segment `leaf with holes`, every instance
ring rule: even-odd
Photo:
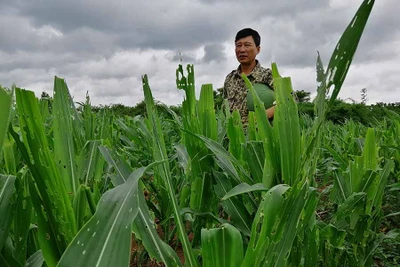
[[[142,167],[133,172],[125,183],[108,191],[101,197],[95,214],[77,234],[62,256],[58,266],[72,266],[76,267],[93,266],[99,267],[104,266],[129,266],[130,258],[131,225],[138,212],[138,204],[139,200],[138,193],[138,183],[147,168]]]

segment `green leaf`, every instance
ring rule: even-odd
[[[78,229],[82,228],[86,222],[88,218],[88,203],[86,195],[85,185],[81,184],[78,188],[78,189],[75,193],[73,203],[76,221]]]
[[[16,178],[10,175],[0,175],[0,233],[0,252],[3,247],[8,236],[11,225],[13,219],[14,209],[14,204],[12,198],[14,191],[14,185]]]
[[[244,169],[242,166],[242,164],[227,151],[225,149],[221,144],[204,136],[196,135],[196,137],[202,140],[209,149],[213,152],[217,160],[217,164],[233,178],[239,183],[244,182],[248,183],[252,183],[252,179]],[[236,165],[240,172],[241,176],[240,177],[235,167]]]
[[[8,137],[3,144],[3,150],[4,166],[7,174],[17,175],[17,166],[19,162],[19,158],[17,152],[16,154],[17,149],[15,149],[15,141],[10,137]],[[1,155],[1,150],[0,153]]]
[[[146,107],[150,128],[152,132],[153,144],[153,161],[163,161],[164,163],[156,167],[155,171],[155,175],[164,186],[168,194],[168,198],[171,204],[173,210],[175,223],[176,225],[179,238],[182,244],[185,257],[185,261],[188,266],[198,266],[194,253],[186,233],[186,229],[179,211],[179,207],[172,181],[172,176],[169,165],[163,133],[161,129],[160,121],[157,115],[153,97],[150,88],[147,75],[142,77],[142,78]],[[194,90],[194,86],[193,69],[191,69],[192,73],[188,74],[192,77],[189,81],[193,80],[189,87],[189,91],[193,93],[189,96],[191,100],[195,99]],[[194,101],[189,108],[194,115]]]
[[[1,159],[2,149],[4,140],[7,133],[9,123],[12,109],[13,91],[10,91],[5,89],[0,86],[0,105],[1,109],[0,116],[0,161]]]
[[[111,150],[104,146],[100,146],[99,149],[101,153],[109,165],[114,167],[115,171],[116,171],[116,175],[111,176],[111,179],[114,185],[118,185],[122,184],[126,181],[126,177],[128,177],[129,176],[131,172],[131,168],[126,162],[121,160],[120,158],[116,156],[116,152]]]
[[[53,122],[54,144],[54,153],[55,161],[58,167],[62,179],[66,187],[66,191],[73,195],[78,190],[79,182],[77,171],[74,141],[74,137],[73,120],[75,120],[74,113],[73,111],[75,107],[64,80],[56,77],[54,79],[54,95],[53,116],[54,114]]]
[[[56,259],[61,255],[77,232],[76,224],[71,200],[67,192],[66,187],[55,162],[54,152],[50,150],[49,140],[44,127],[44,123],[39,108],[38,101],[33,92],[16,88],[16,96],[17,108],[23,143],[20,140],[20,136],[10,129],[10,131],[23,157],[29,168],[35,183],[30,187],[30,191],[34,199],[33,204],[38,215],[42,217],[39,224],[40,240],[42,251],[47,263],[50,267],[54,266]],[[56,245],[48,245],[54,241]]]
[[[170,246],[161,240],[156,230],[148,207],[144,198],[143,192],[139,191],[138,214],[133,223],[132,227],[135,234],[142,240],[147,252],[149,253],[151,257],[155,258],[159,261],[163,262],[166,266],[180,266],[181,264],[177,255]],[[112,153],[105,147],[101,147],[103,155],[107,155],[107,158],[110,165],[114,167],[117,176],[113,180],[114,187],[124,184],[127,179],[129,174],[131,171],[131,167],[121,158],[116,153]]]
[[[232,117],[229,118],[227,129],[227,134],[229,141],[229,151],[232,156],[239,160],[242,160],[242,144],[245,143],[245,137],[241,120],[240,115],[238,110],[234,110],[233,114],[232,112]]]
[[[363,213],[365,208],[366,200],[365,202],[366,197],[366,193],[362,192],[358,192],[360,193],[354,193],[347,198],[345,202],[341,205],[340,205],[338,209],[334,215],[334,225],[339,228],[344,228],[346,227],[350,225],[346,219],[346,218],[357,213]]]
[[[15,237],[19,237],[14,239],[15,252],[14,254],[16,259],[23,265],[24,265],[26,259],[27,245],[28,234],[30,229],[31,219],[33,212],[31,197],[29,191],[29,184],[28,179],[31,179],[30,173],[29,173],[27,168],[23,168],[20,172],[21,176],[20,175],[19,181],[20,185],[18,187],[19,192],[15,208],[15,212],[13,226],[13,232]]]
[[[242,266],[286,266],[291,249],[299,228],[300,230],[304,226],[300,224],[301,220],[302,212],[307,202],[308,197],[307,193],[308,189],[307,183],[299,183],[295,186],[291,187],[282,184],[272,187],[266,194],[260,205],[252,225],[252,233]]]
[[[314,111],[318,118],[322,118],[324,114],[325,110],[326,103],[325,98],[326,100],[326,85],[327,84],[323,83],[325,78],[325,72],[321,58],[319,52],[317,53],[316,70],[316,81],[317,81],[319,85],[317,89],[317,96],[315,100]]]
[[[253,86],[250,81],[244,73],[241,74],[242,78],[245,82],[245,83],[251,94],[254,101],[254,107],[258,128],[259,128],[257,140],[265,141],[268,142],[272,142],[272,128],[267,118],[266,111],[264,104],[260,99]]]
[[[233,267],[237,266],[242,262],[243,258],[243,243],[241,235],[239,231],[233,226],[229,224],[223,224],[218,228],[206,229],[202,229],[201,234],[202,252],[203,266],[208,267]]]
[[[263,171],[265,162],[265,158],[264,143],[260,141],[248,141],[243,148],[244,158],[248,166],[252,177],[255,183],[257,182],[259,183],[263,181]]]
[[[274,117],[274,130],[277,136],[279,136],[280,161],[281,165],[282,178],[282,182],[293,186],[299,178],[299,171],[301,155],[300,144],[301,146],[300,134],[299,119],[297,106],[291,94],[293,91],[290,78],[284,78],[274,77],[274,83],[276,100],[277,104]]]
[[[244,203],[234,198],[229,198],[221,202],[221,204],[224,209],[230,216],[234,225],[246,236],[250,236],[251,230],[251,217],[244,204]],[[226,176],[220,173],[215,172],[214,176],[216,180],[216,185],[214,186],[217,196],[221,198],[229,192],[233,188],[229,180]]]
[[[96,212],[74,238],[61,258],[58,267],[67,266],[96,266],[96,267],[113,265],[118,266],[129,266],[130,258],[131,225],[138,212],[138,204],[139,200],[138,193],[138,184],[146,169],[143,167],[133,171],[125,183],[114,188],[104,193],[99,202]],[[78,262],[75,260],[79,258]]]
[[[104,159],[100,153],[99,148],[102,145],[100,140],[89,140],[80,152],[78,159],[78,172],[77,172],[85,185],[90,186],[95,181],[100,181],[103,171],[105,163]]]
[[[334,89],[329,102],[329,106],[333,105],[339,93],[346,76],[360,40],[375,1],[373,0],[364,0],[360,7],[339,40],[328,64],[325,83],[328,89],[334,84]]]
[[[329,244],[335,248],[344,249],[345,247],[345,239],[347,235],[346,231],[338,228],[335,226],[331,224],[324,226],[320,231],[320,239],[322,240],[326,240]]]
[[[25,267],[42,267],[42,266],[44,262],[44,258],[41,250],[38,250],[28,258],[26,262]]]
[[[201,132],[203,135],[213,140],[217,140],[217,125],[215,112],[214,105],[214,96],[213,98],[214,93],[213,88],[211,84],[205,84],[201,86],[200,97],[198,104],[198,112],[200,127],[202,131]]]
[[[400,183],[396,183],[388,186],[389,187],[389,191],[400,191]]]
[[[231,197],[242,194],[257,191],[268,191],[269,189],[264,186],[265,185],[261,183],[255,184],[250,186],[250,185],[246,183],[242,183],[236,186],[227,193],[222,199],[222,200],[226,200]]]
[[[276,234],[276,227],[280,220],[281,212],[284,206],[285,198],[285,193],[290,187],[286,185],[276,185],[268,191],[259,206],[259,208],[252,224],[250,241],[245,254],[244,260],[241,266],[259,266],[266,255],[268,247],[271,243],[272,235]]]
[[[0,266],[21,267],[23,267],[22,266],[14,256],[14,252],[15,252],[12,242],[11,237],[8,237],[6,242],[3,248],[0,252]]]
[[[162,262],[167,266],[182,266],[182,265],[176,253],[169,245],[162,241],[157,232],[155,228],[153,220],[151,216],[142,192],[139,192],[139,205],[138,214],[135,220],[133,227],[135,233],[140,233],[140,237],[147,251],[152,258],[156,258],[158,261]]]

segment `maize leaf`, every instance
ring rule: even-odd
[[[263,181],[263,170],[265,162],[265,157],[264,146],[263,142],[259,141],[250,141],[244,144],[243,152],[245,161],[247,164],[254,183],[259,183]]]
[[[239,231],[233,226],[229,224],[223,224],[218,228],[206,229],[202,229],[201,233],[202,253],[203,267],[234,267],[241,263],[243,259],[243,243],[241,235]]]
[[[321,229],[319,234],[321,243],[320,248],[320,254],[322,261],[328,266],[337,266],[342,265],[341,258],[345,251],[345,239],[347,235],[346,231],[338,228],[330,224],[325,226]]]
[[[286,266],[291,249],[299,227],[299,222],[308,197],[307,192],[308,188],[306,183],[299,184],[290,188],[286,185],[278,185],[270,189],[262,201],[252,225],[252,232],[249,243],[242,266]]]
[[[5,243],[8,236],[12,221],[15,209],[14,208],[14,201],[12,200],[13,196],[16,177],[11,175],[0,175],[0,215],[1,213],[0,220],[0,252],[3,247]]]
[[[32,184],[30,188],[31,196],[35,195],[36,199],[33,203],[36,211],[42,217],[39,228],[42,235],[40,239],[41,247],[48,246],[48,249],[42,249],[46,261],[49,266],[54,266],[54,261],[61,255],[68,245],[77,231],[74,214],[71,201],[67,193],[67,191],[58,169],[53,155],[49,148],[49,144],[45,132],[41,115],[39,109],[38,102],[33,92],[16,88],[16,95],[17,109],[21,128],[21,132],[24,143],[21,143],[20,138],[15,132],[10,131],[30,170],[36,185]],[[54,241],[56,245],[45,245]]]
[[[5,142],[3,144],[3,149],[4,165],[5,169],[8,174],[17,175],[17,166],[19,158],[15,157],[17,156],[15,147],[15,143],[13,139],[11,138],[6,138]],[[1,150],[0,153],[1,155]]]
[[[235,158],[219,143],[206,137],[199,135],[195,136],[200,139],[205,143],[206,147],[212,151],[217,160],[217,164],[233,178],[235,179],[237,183],[245,182],[251,184],[252,180],[248,173],[244,169],[239,161]],[[240,176],[235,167],[236,165],[240,172]]]
[[[368,197],[372,199],[372,202],[370,207],[375,210],[376,213],[379,213],[379,210],[382,205],[383,197],[384,192],[388,182],[389,176],[395,165],[394,161],[390,160],[388,160],[383,168],[381,172],[379,172],[377,180],[376,178],[377,183],[374,184],[376,188],[372,188],[368,190],[367,189],[367,193]]]
[[[75,193],[73,203],[74,211],[75,213],[75,217],[78,229],[80,229],[84,226],[87,221],[88,213],[88,203],[85,190],[85,185],[80,185]]]
[[[229,148],[228,150],[232,156],[241,161],[243,157],[242,150],[242,144],[245,143],[245,137],[241,120],[239,112],[235,110],[229,120],[228,123],[227,135],[229,140]]]
[[[5,89],[0,86],[0,105],[1,109],[0,116],[0,161],[1,159],[3,143],[5,139],[8,129],[8,125],[10,120],[12,108],[13,92]]]
[[[20,172],[18,191],[19,192],[15,208],[15,212],[13,225],[13,229],[14,237],[19,237],[14,239],[14,245],[15,249],[14,255],[17,260],[22,264],[20,265],[25,265],[27,246],[28,233],[29,233],[32,215],[33,208],[32,207],[32,203],[29,191],[29,184],[28,179],[31,179],[30,173],[29,173],[27,168],[23,168]]]
[[[179,258],[173,250],[159,237],[154,225],[152,217],[150,216],[150,212],[143,195],[143,192],[139,192],[138,214],[135,220],[134,220],[132,228],[137,237],[141,239],[147,251],[152,258],[156,258],[157,260],[163,262],[167,266],[180,266]],[[117,174],[118,178],[113,180],[114,182],[114,186],[118,186],[125,183],[129,175],[131,168],[126,162],[115,154],[112,155],[106,147],[101,147],[103,155],[107,155],[108,160],[110,165],[114,167]]]
[[[274,137],[273,129],[270,123],[267,118],[266,111],[263,103],[260,99],[246,75],[242,74],[242,78],[243,78],[247,87],[252,95],[254,102],[255,116],[256,118],[258,131],[256,133],[256,140],[264,142],[265,161],[264,165],[264,169],[263,182],[268,189],[271,185],[270,181],[278,180],[278,174],[280,170],[279,154],[278,145]]]
[[[181,241],[185,257],[185,263],[189,266],[198,266],[197,262],[190,244],[182,218],[180,213],[179,208],[172,183],[172,177],[168,161],[164,139],[159,119],[156,112],[152,95],[148,82],[147,74],[143,78],[143,87],[145,98],[146,108],[149,121],[153,134],[153,160],[158,161],[163,161],[163,163],[156,167],[155,174],[159,177],[167,191],[169,199],[173,210],[174,218],[177,229],[179,240]]]
[[[182,266],[182,265],[175,251],[166,243],[162,241],[158,234],[156,230],[149,210],[146,204],[146,202],[142,193],[139,193],[139,205],[138,214],[135,220],[133,227],[135,233],[139,233],[142,241],[147,251],[151,257],[156,258],[158,261],[163,262],[165,266]]]
[[[42,267],[42,266],[44,262],[44,258],[42,253],[41,250],[38,250],[28,258],[26,262],[25,267]]]
[[[61,267],[66,266],[108,266],[112,265],[121,266],[129,266],[130,258],[131,232],[131,225],[138,213],[138,205],[139,199],[138,195],[139,180],[147,169],[143,167],[133,171],[125,183],[105,192],[100,199],[96,212],[82,228],[74,238],[61,258],[57,266]],[[79,259],[78,263],[75,259]]]
[[[11,238],[9,237],[8,237],[5,244],[4,245],[3,249],[0,252],[0,266],[8,267],[22,267],[22,266],[14,256],[14,249]]]
[[[215,111],[214,106],[214,95],[213,88],[211,84],[206,84],[201,86],[200,96],[198,104],[198,113],[200,126],[201,130],[201,134],[212,139],[213,140],[217,140],[217,127]]]
[[[207,212],[213,209],[217,201],[214,193],[212,189],[212,180],[210,168],[214,163],[205,146],[200,140],[195,138],[194,134],[200,134],[215,141],[218,139],[218,128],[214,106],[214,92],[211,84],[206,84],[201,87],[200,98],[197,102],[195,95],[194,69],[192,64],[187,66],[188,75],[187,79],[183,74],[183,70],[181,64],[177,71],[177,88],[185,90],[186,98],[182,104],[183,136],[183,142],[191,159],[191,171],[187,176],[189,183],[196,183],[197,187],[195,191],[197,193],[191,195],[191,207],[203,212]],[[195,236],[194,243],[200,242],[200,232],[203,223],[201,219],[194,221],[193,227]],[[200,183],[197,179],[204,180]]]
[[[265,184],[260,183],[252,185],[251,186],[245,183],[242,183],[236,186],[232,189],[224,196],[223,196],[221,200],[226,200],[231,197],[245,193],[247,193],[257,191],[265,191],[269,190],[263,185]]]
[[[245,206],[243,202],[237,199],[232,197],[222,201],[221,204],[227,214],[229,214],[232,220],[234,226],[236,226],[245,236],[250,236],[251,230],[251,217]],[[226,196],[232,189],[232,185],[227,177],[220,173],[215,172],[214,175],[216,181],[216,185],[214,187],[216,193],[219,198]]]
[[[190,198],[190,208],[196,210],[201,210],[202,205],[203,201],[203,191],[205,184],[204,185],[206,178],[205,180],[203,176],[202,178],[196,178],[191,184],[190,191],[191,189]]]
[[[272,230],[271,237],[271,245],[268,249],[264,262],[264,266],[283,266],[287,264],[289,255],[292,248],[294,240],[300,228],[302,228],[301,221],[302,214],[309,197],[308,187],[307,183],[300,183],[295,186],[291,187],[289,195],[281,212],[280,221],[277,227]],[[274,231],[276,228],[276,234]]]
[[[259,266],[266,255],[268,247],[271,245],[271,235],[277,231],[272,232],[273,228],[276,228],[280,219],[279,216],[280,215],[284,205],[284,194],[290,187],[286,185],[277,185],[270,189],[266,194],[259,206],[259,208],[252,224],[250,241],[247,250],[246,249],[244,260],[241,266]]]
[[[332,107],[335,100],[336,100],[348,71],[353,58],[375,1],[373,0],[364,0],[357,12],[339,40],[331,56],[326,72],[322,78],[323,65],[319,53],[317,59],[317,82],[319,82],[315,106],[316,119],[307,142],[306,142],[301,164],[306,176],[310,176],[315,173],[318,155],[319,151],[314,149],[320,145],[322,123],[325,121],[327,111]],[[327,106],[325,100],[331,86],[335,86]]]
[[[253,110],[252,112],[251,110],[248,115],[248,122],[247,135],[248,141],[255,141],[257,140],[256,127],[256,123]]]
[[[349,216],[358,214],[363,213],[365,209],[366,197],[366,193],[362,192],[357,192],[359,193],[354,193],[347,198],[345,202],[341,205],[340,205],[338,209],[334,215],[333,222],[336,227],[341,229],[346,228],[350,226],[348,221],[347,219]]]
[[[364,0],[353,18],[339,40],[328,64],[325,83],[328,89],[333,85],[335,86],[329,101],[329,106],[332,106],[339,93],[346,76],[360,40],[375,1],[373,0]]]
[[[77,162],[78,162],[78,169],[77,173],[78,173],[84,185],[89,186],[95,182],[93,181],[100,181],[102,177],[103,169],[104,169],[105,161],[101,154],[98,147],[102,144],[100,140],[89,140],[80,152]]]
[[[280,161],[281,165],[282,181],[290,185],[294,185],[299,178],[299,171],[301,154],[300,149],[301,140],[300,139],[300,132],[298,111],[297,106],[291,94],[293,92],[290,78],[282,78],[274,75],[274,83],[276,100],[277,104],[274,117],[274,130],[278,138],[279,135]],[[277,70],[276,64],[272,64],[272,68]]]
[[[54,97],[53,116],[54,114],[53,122],[54,144],[54,157],[62,179],[69,194],[74,195],[78,189],[79,185],[76,162],[76,155],[74,143],[74,137],[73,120],[75,120],[73,109],[75,108],[68,91],[67,86],[63,79],[55,77],[54,82]]]

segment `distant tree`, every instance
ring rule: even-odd
[[[295,91],[296,96],[300,104],[301,103],[310,102],[311,96],[310,98],[311,93],[309,92],[307,92],[303,90],[299,91]]]
[[[41,95],[41,99],[46,100],[47,100],[51,99],[50,95],[46,92],[44,91],[42,91]]]

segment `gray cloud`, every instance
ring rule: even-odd
[[[223,44],[209,44],[204,47],[204,52],[205,52],[204,56],[201,61],[205,63],[209,63],[213,61],[222,61],[226,59],[226,56],[224,50],[225,48]]]
[[[282,72],[293,77],[294,87],[299,90],[315,91],[315,70],[316,50],[320,52],[326,66],[339,37],[358,8],[358,1],[347,2],[342,0],[256,1],[223,0],[163,1],[122,1],[112,2],[101,0],[78,1],[72,0],[68,2],[58,0],[0,1],[0,84],[7,86],[14,82],[21,86],[30,88],[38,93],[42,90],[51,91],[53,75],[58,75],[66,78],[75,97],[82,100],[88,89],[94,104],[115,102],[133,105],[142,99],[141,74],[148,74],[154,95],[159,100],[169,104],[179,103],[183,94],[175,89],[175,70],[181,59],[183,64],[195,64],[196,82],[199,90],[202,83],[213,83],[215,88],[222,86],[226,74],[238,66],[233,49],[233,38],[237,31],[245,27],[256,28],[262,36],[260,60],[265,67],[275,60]],[[397,15],[400,10],[395,0],[381,0],[376,2],[343,89],[343,96],[359,99],[359,88],[368,87],[370,101],[399,101],[397,90],[400,79],[398,73],[400,58],[400,26],[397,22]]]

